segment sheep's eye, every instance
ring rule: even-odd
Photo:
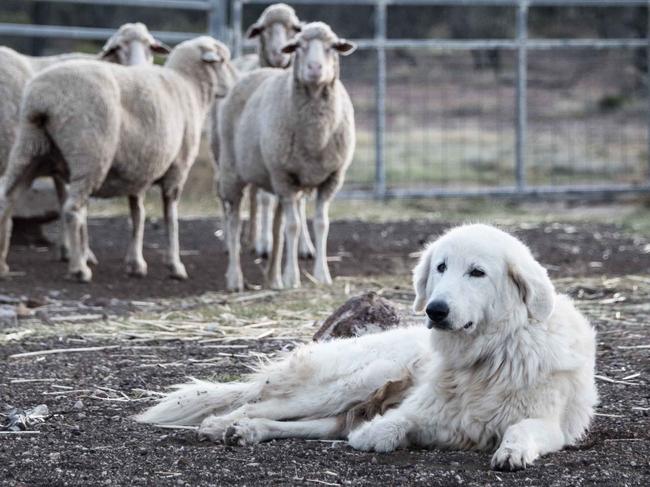
[[[437,266],[437,270],[439,273],[443,273],[446,271],[447,267],[445,263],[443,262]]]
[[[470,270],[469,275],[472,277],[480,278],[485,276],[485,272],[483,270],[476,268],[474,268]]]

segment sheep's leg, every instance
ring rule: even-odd
[[[296,194],[291,196],[282,198],[282,204],[284,213],[284,217],[286,221],[284,230],[286,242],[286,256],[283,277],[284,288],[295,288],[300,287],[300,272],[298,260],[298,247],[300,227],[300,220],[298,208],[298,203]]]
[[[82,235],[84,247],[86,258],[88,264],[96,265],[98,264],[98,260],[96,256],[90,247],[89,238],[88,227],[87,220],[82,228]]]
[[[259,222],[256,222],[258,226],[258,233],[255,242],[255,251],[257,256],[263,258],[268,258],[272,250],[272,244],[273,240],[271,219],[272,221],[272,212],[273,204],[275,199],[273,195],[263,190],[258,190],[257,195],[257,212],[259,216]]]
[[[126,266],[128,275],[138,277],[144,277],[147,273],[147,264],[143,256],[143,241],[145,220],[144,197],[143,193],[136,195],[130,195],[128,198],[131,217],[132,235],[126,258]]]
[[[167,193],[163,190],[162,194],[165,220],[168,240],[168,247],[167,262],[171,272],[171,277],[175,279],[184,280],[188,277],[185,267],[180,259],[179,229],[178,226],[178,197]]]
[[[68,233],[66,229],[66,220],[63,216],[63,206],[67,198],[67,190],[65,182],[60,177],[54,176],[53,179],[58,200],[61,211],[61,216],[60,220],[61,224],[61,236],[59,246],[59,257],[61,261],[66,262],[69,260],[69,248]],[[82,236],[85,248],[86,257],[89,264],[96,265],[98,264],[98,260],[92,250],[90,249],[87,225],[85,225],[82,230]]]
[[[307,219],[306,207],[307,201],[307,196],[303,195],[299,200],[299,206],[301,227],[299,245],[299,257],[302,259],[310,259],[314,258],[314,253],[315,251],[314,246],[310,237]]]
[[[257,194],[258,190],[256,186],[250,185],[248,189],[249,209],[249,215],[248,224],[246,230],[246,242],[247,246],[254,246],[257,239],[257,206],[256,202]]]
[[[79,185],[72,184],[70,188],[68,196],[63,207],[63,211],[68,238],[70,253],[68,267],[68,277],[83,282],[89,282],[92,278],[92,272],[88,266],[82,236],[82,227],[86,225],[87,209],[87,203],[89,195],[89,190]]]
[[[329,217],[328,213],[330,200],[319,191],[317,198],[315,215],[313,222],[316,244],[316,254],[314,268],[314,276],[316,280],[324,284],[330,285],[332,281],[327,262],[327,241],[329,230]]]
[[[16,185],[11,191],[6,191],[9,186],[7,177],[0,179],[0,277],[9,274],[9,268],[6,262],[10,244],[12,229],[12,219],[11,214],[16,201],[23,192],[29,187],[29,183]]]
[[[63,206],[67,198],[67,190],[64,181],[57,177],[53,177],[53,181],[54,183],[61,214],[60,218],[61,232],[59,247],[59,259],[64,262],[69,261],[69,251],[70,245],[68,237],[68,233],[65,219],[63,213]]]
[[[35,169],[27,157],[24,164],[10,164],[0,180],[0,277],[7,275],[10,271],[6,261],[11,239],[12,225],[12,212],[16,202],[20,197],[31,185],[34,179]]]
[[[226,234],[229,257],[228,267],[226,275],[227,289],[231,291],[243,291],[244,285],[240,261],[240,255],[241,247],[240,243],[241,225],[240,217],[241,193],[230,201],[222,200],[225,212],[226,224]]]
[[[268,286],[273,289],[281,289],[283,285],[281,277],[281,270],[282,252],[284,240],[283,235],[283,210],[281,202],[278,202],[274,211],[273,226],[273,244],[267,270],[267,274],[266,277]]]

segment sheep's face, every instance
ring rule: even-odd
[[[354,44],[336,36],[326,24],[318,23],[312,23],[305,26],[303,32],[283,47],[282,52],[287,53],[294,53],[295,75],[300,82],[308,86],[320,86],[330,84],[339,77],[338,56],[351,54],[356,48]]]
[[[153,37],[144,24],[140,23],[128,23],[121,26],[119,30],[106,42],[99,56],[104,59],[128,66],[147,64],[153,63],[153,53],[166,54],[170,52],[170,48]]]
[[[210,78],[213,91],[213,97],[218,98],[225,97],[237,79],[236,73],[230,62],[230,51],[224,44],[208,36],[204,36],[195,40],[196,42],[201,63],[207,71]]]
[[[248,38],[259,37],[260,47],[260,54],[264,59],[269,67],[282,68],[286,68],[290,64],[291,58],[290,54],[282,52],[282,49],[290,39],[291,39],[301,30],[301,26],[297,23],[283,22],[274,22],[269,25],[259,24],[255,24],[249,29]]]

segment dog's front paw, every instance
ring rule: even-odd
[[[491,464],[491,469],[502,471],[515,471],[522,470],[533,463],[537,455],[529,449],[516,444],[511,444],[506,446],[504,445],[499,448],[492,457]]]
[[[235,446],[242,446],[260,443],[264,439],[263,428],[259,420],[253,419],[242,419],[230,425],[225,431],[223,435],[223,440],[226,445]]]
[[[349,434],[348,441],[351,446],[355,449],[364,451],[387,452],[391,452],[400,447],[406,435],[406,431],[400,424],[387,420],[380,420],[378,421],[372,421],[363,425]]]

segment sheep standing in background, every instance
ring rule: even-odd
[[[86,208],[90,196],[106,197],[129,196],[133,232],[127,256],[127,272],[134,275],[146,275],[147,267],[142,255],[144,223],[144,194],[152,184],[160,184],[169,241],[168,260],[172,277],[182,279],[188,277],[179,253],[177,205],[190,168],[198,152],[203,122],[215,97],[224,95],[234,73],[229,61],[229,51],[223,44],[209,37],[200,37],[180,44],[170,54],[164,66],[127,67],[94,61],[72,61],[49,69],[36,76],[28,85],[21,108],[18,138],[12,150],[8,168],[0,182],[0,274],[7,272],[6,257],[10,235],[10,215],[14,201],[37,176],[58,174],[70,184],[64,210],[70,242],[69,275],[85,283],[92,278],[82,243],[82,229],[86,223]]]
[[[355,132],[353,107],[346,90],[339,79],[339,54],[348,55],[356,48],[353,44],[337,37],[327,24],[316,22],[303,26],[302,32],[282,49],[284,53],[294,53],[292,70],[266,69],[256,70],[240,80],[222,103],[219,114],[219,136],[221,148],[219,191],[226,217],[229,258],[227,285],[230,290],[243,290],[243,278],[240,265],[240,203],[245,186],[251,184],[275,194],[279,200],[273,227],[273,246],[267,278],[271,287],[296,287],[300,285],[298,261],[298,235],[300,228],[298,201],[304,190],[316,189],[316,209],[314,223],[316,246],[314,276],[319,282],[330,284],[331,279],[326,258],[326,244],[329,227],[328,210],[330,201],[343,182],[345,172],[351,161],[355,144]],[[286,221],[286,260],[282,281],[280,277],[282,213]]]
[[[153,60],[153,53],[168,54],[169,48],[153,37],[143,23],[128,23],[121,26],[107,41],[98,56],[79,53],[62,54],[53,56],[35,57],[23,55],[7,47],[0,47],[0,119],[0,175],[3,173],[8,162],[10,150],[15,141],[19,123],[19,112],[21,99],[28,82],[36,73],[56,64],[66,61],[100,59],[124,65],[152,64]],[[61,206],[65,200],[66,194],[65,186],[60,178],[53,179]],[[66,260],[68,256],[68,244],[65,238],[65,228],[62,232],[61,253],[62,260]],[[90,263],[98,263],[93,253],[87,248]]]
[[[293,8],[283,3],[277,3],[269,6],[264,10],[258,19],[247,31],[247,38],[258,38],[257,54],[251,54],[234,59],[233,64],[242,74],[261,67],[288,68],[291,62],[291,55],[281,51],[288,41],[301,31],[302,25]],[[260,257],[266,258],[271,253],[272,237],[271,228],[272,208],[275,202],[274,196],[251,185],[250,189],[250,215],[248,229],[247,241],[254,245],[255,252]],[[312,258],[314,253],[314,247],[309,234],[306,215],[306,199],[301,197],[300,203],[301,227],[299,245],[299,255],[303,258]],[[211,144],[215,161],[218,165],[219,148],[218,143],[218,107],[216,103],[212,111],[212,123]]]

